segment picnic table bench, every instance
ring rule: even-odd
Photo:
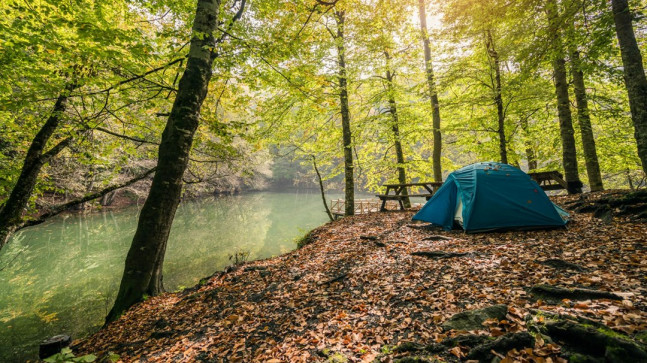
[[[441,182],[422,182],[418,183],[390,184],[382,185],[387,188],[385,194],[379,194],[375,195],[382,201],[380,211],[386,211],[386,202],[389,200],[397,200],[401,210],[405,209],[403,202],[404,199],[415,197],[424,197],[427,201],[432,197],[435,192],[443,183]],[[424,188],[427,193],[409,194],[407,189],[412,187]],[[393,190],[393,194],[389,193]]]
[[[557,171],[546,171],[544,172],[532,172],[527,174],[538,184],[539,184],[542,189],[546,191],[555,190],[567,189],[567,184],[563,177],[561,173]]]

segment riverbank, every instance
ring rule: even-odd
[[[485,337],[486,344],[518,336],[517,345],[492,345],[497,355],[560,361],[559,357],[574,348],[538,328],[553,316],[571,316],[588,319],[582,330],[600,324],[608,335],[628,344],[642,344],[647,326],[647,224],[624,215],[604,220],[582,213],[575,213],[568,229],[478,234],[472,235],[429,228],[411,222],[412,211],[377,213],[352,217],[329,223],[314,230],[303,248],[274,258],[244,264],[226,273],[217,273],[193,288],[152,298],[134,307],[119,320],[85,340],[75,342],[77,353],[119,354],[122,360],[171,361],[266,361],[270,362],[327,361],[388,361],[407,356],[433,357],[452,361],[470,354],[484,343],[475,348],[458,336],[462,332],[447,325],[457,313],[504,304],[503,315],[485,320],[476,328],[464,329]],[[540,294],[548,286],[613,292],[604,296],[568,295],[562,299]],[[574,197],[562,197],[557,199],[564,206],[594,205],[593,199],[573,205]]]
[[[138,208],[130,207],[115,211],[67,214],[55,217],[42,224],[19,231],[0,253],[0,362],[23,362],[37,359],[39,342],[54,335],[67,334],[76,339],[90,335],[100,328],[117,292],[124,264],[137,224]],[[210,198],[184,202],[178,207],[168,244],[164,267],[164,283],[168,291],[176,291],[196,285],[200,279],[222,269],[232,263],[228,256],[244,253],[248,260],[268,258],[286,253],[296,248],[295,241],[308,231],[327,222],[318,192],[280,193],[260,192]]]

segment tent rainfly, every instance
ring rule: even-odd
[[[443,227],[447,231],[459,225],[467,232],[479,232],[503,229],[532,229],[562,227],[566,225],[569,215],[563,209],[552,203],[541,187],[525,173],[519,169],[507,164],[492,162],[484,162],[466,166],[450,174],[443,185],[412,219],[424,221]]]

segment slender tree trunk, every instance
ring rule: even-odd
[[[431,59],[431,54],[428,31],[426,21],[425,0],[418,0],[419,17],[421,26],[421,33],[423,44],[427,81],[432,111],[433,143],[433,152],[432,157],[434,181],[438,182],[442,182],[442,170],[441,159],[442,147],[441,124],[440,110],[438,97],[435,85],[433,67]]]
[[[627,0],[612,0],[612,9],[614,17],[616,32],[620,47],[623,64],[625,85],[627,89],[630,107],[638,149],[638,155],[641,161],[643,172],[647,175],[647,80],[642,61],[642,56],[635,37],[632,21],[632,14],[629,8]]]
[[[495,72],[494,99],[497,109],[498,123],[498,127],[497,131],[499,139],[500,161],[506,164],[508,163],[507,152],[507,145],[505,131],[505,117],[502,96],[502,92],[501,75],[499,54],[496,49],[492,36],[491,30],[487,30],[486,45],[489,57],[491,58],[493,63],[492,66]]]
[[[394,144],[397,164],[398,180],[400,184],[405,184],[406,182],[405,162],[402,147],[399,126],[399,120],[397,110],[397,105],[395,99],[395,90],[393,82],[393,75],[390,66],[390,57],[389,53],[385,51],[386,65],[387,93],[388,94],[389,110],[392,120],[392,130],[394,138]],[[410,200],[407,196],[403,201],[405,208],[410,208],[411,204]],[[403,195],[407,195],[407,192],[405,188]]]
[[[528,122],[528,118],[522,118],[521,122],[521,126],[524,132],[524,135],[526,139],[524,142],[525,146],[525,150],[528,166],[529,171],[537,169],[537,161],[530,137],[529,127]]]
[[[29,148],[22,166],[21,173],[9,197],[0,208],[0,249],[7,243],[11,235],[22,223],[22,215],[24,210],[27,206],[37,182],[38,177],[43,166],[47,163],[70,143],[73,138],[69,137],[60,142],[48,151],[45,150],[47,144],[60,124],[63,115],[65,111],[69,93],[76,87],[70,83],[65,88],[58,97],[50,115],[33,139]]]
[[[579,178],[574,132],[569,98],[567,77],[561,33],[558,23],[559,15],[556,0],[549,0],[547,4],[549,25],[553,36],[553,71],[557,102],[558,114],[560,126],[560,132],[562,144],[562,156],[566,182],[568,194],[577,194],[582,192],[582,184]]]
[[[337,47],[338,59],[338,79],[340,103],[342,122],[345,174],[345,215],[348,216],[354,215],[354,175],[352,147],[352,135],[350,125],[350,116],[347,85],[347,76],[345,58],[344,29],[345,15],[345,11],[335,11],[335,18],[337,25],[337,33],[335,39]]]
[[[193,26],[193,34],[185,70],[179,83],[177,94],[159,146],[157,171],[154,177],[148,197],[141,211],[136,232],[126,259],[124,271],[116,301],[106,319],[106,323],[116,320],[129,307],[142,300],[147,295],[153,296],[163,292],[162,276],[163,262],[168,238],[175,213],[180,200],[182,188],[182,178],[187,167],[194,134],[198,126],[201,106],[207,94],[215,54],[213,50],[215,43],[214,33],[218,24],[218,15],[220,0],[198,0],[195,20]]]
[[[591,191],[600,191],[604,189],[597,154],[595,140],[592,128],[588,106],[588,102],[585,85],[584,74],[581,68],[581,63],[579,51],[572,49],[571,54],[571,63],[573,79],[574,92],[576,100],[578,120],[580,125],[580,129],[587,172]]]
[[[322,199],[325,209],[325,211],[328,216],[330,221],[334,221],[334,217],[329,209],[325,195],[325,191],[323,183],[322,178],[318,169],[316,161],[316,157],[312,154],[313,165],[315,172],[317,176],[319,186]]]

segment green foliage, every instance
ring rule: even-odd
[[[97,357],[91,354],[85,355],[79,357],[75,357],[70,348],[63,348],[60,353],[54,355],[43,360],[48,363],[71,363],[90,362],[94,362]],[[119,359],[118,355],[111,354],[109,358],[111,362],[115,362]],[[116,355],[116,360],[114,359]]]
[[[296,240],[295,242],[297,246],[297,249],[303,248],[305,246],[313,242],[312,236],[311,232],[309,232],[297,239]]]

